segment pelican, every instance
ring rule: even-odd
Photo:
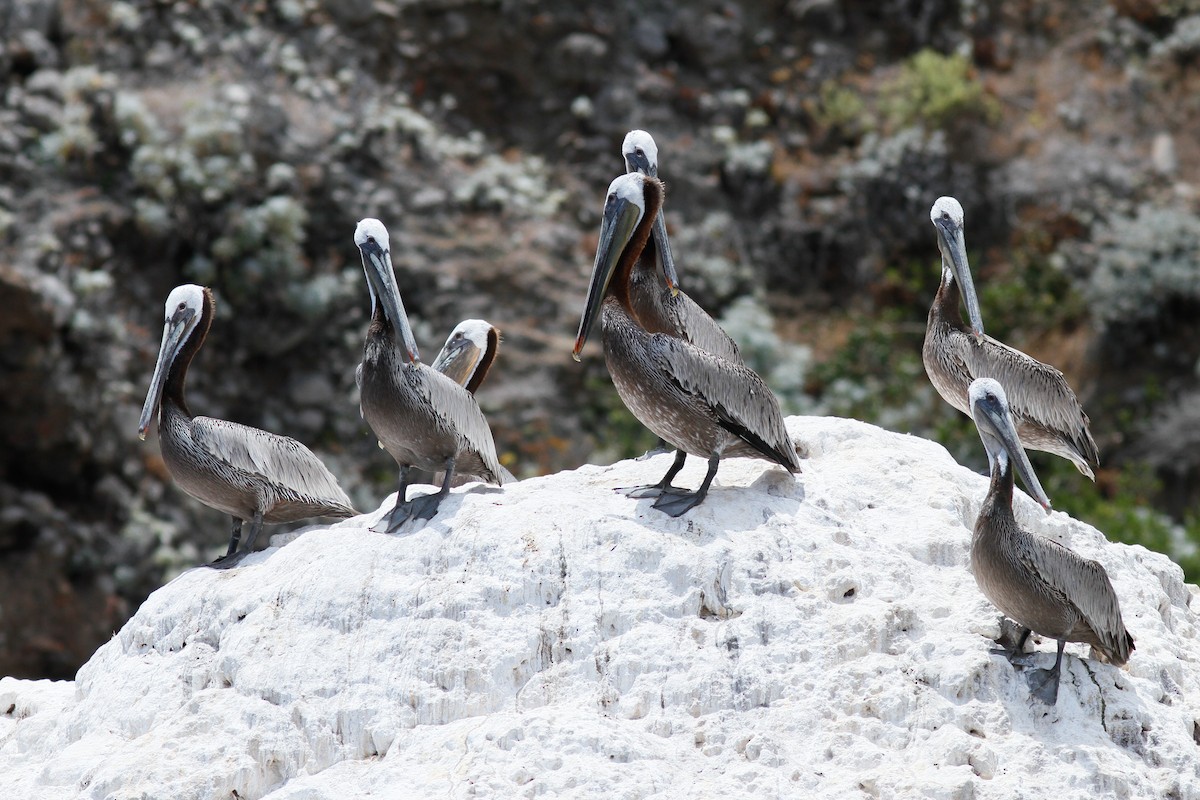
[[[206,417],[192,417],[183,395],[188,367],[206,338],[214,316],[215,303],[210,289],[191,284],[177,287],[168,295],[165,308],[166,318],[158,358],[139,422],[139,437],[143,440],[156,415],[163,460],[176,483],[188,494],[208,506],[233,516],[233,526],[227,554],[210,565],[221,569],[233,566],[251,551],[263,524],[295,521],[313,516],[350,517],[358,513],[331,473],[308,448],[293,439],[232,422]],[[245,520],[251,521],[243,551],[237,552]]]
[[[1004,389],[996,380],[981,377],[970,384],[969,393],[972,415],[990,460],[991,482],[975,525],[970,554],[971,568],[980,590],[1002,613],[1016,621],[1024,630],[1012,652],[1003,651],[1013,663],[1019,663],[1023,646],[1031,631],[1057,640],[1057,656],[1053,668],[1034,670],[1029,678],[1033,696],[1050,706],[1056,701],[1065,643],[1085,642],[1103,659],[1119,666],[1127,662],[1135,642],[1125,629],[1116,595],[1104,567],[1046,538],[1028,532],[1019,527],[1011,511],[1015,469],[1036,501],[1049,513],[1051,505],[1034,472],[1018,436]]]
[[[998,379],[1009,391],[1010,406],[1023,447],[1045,451],[1069,459],[1082,474],[1095,481],[1094,469],[1100,464],[1097,446],[1090,433],[1088,417],[1060,371],[986,335],[966,255],[962,206],[952,197],[940,197],[930,210],[942,259],[942,279],[929,314],[922,354],[926,371],[939,394],[952,406],[971,417],[967,392],[972,379],[987,377]],[[959,292],[967,307],[970,325],[965,324],[959,310]]]
[[[367,218],[358,222],[353,239],[360,251],[371,299],[372,319],[366,338],[361,369],[361,410],[364,418],[382,445],[400,465],[400,482],[395,506],[381,519],[390,533],[410,519],[431,519],[448,493],[455,471],[502,485],[503,475],[489,426],[471,393],[447,376],[422,363],[395,280],[387,230],[379,220]],[[446,472],[438,493],[406,499],[412,468]]]
[[[444,374],[472,394],[482,385],[498,353],[500,331],[485,320],[469,319],[459,323],[451,333],[441,351],[432,364],[432,368]]]
[[[788,436],[778,402],[760,377],[745,366],[723,359],[671,334],[646,331],[633,312],[631,304],[632,276],[662,204],[664,188],[656,178],[630,172],[615,179],[609,187],[590,285],[573,352],[577,361],[597,318],[602,318],[602,337],[606,361],[619,395],[637,419],[680,451],[708,458],[708,470],[700,487],[692,493],[669,485],[682,462],[678,457],[661,483],[652,488],[658,496],[653,506],[672,516],[679,516],[704,500],[723,456],[758,457],[776,462],[794,474],[801,470],[795,446]]]
[[[633,270],[629,291],[631,313],[648,332],[675,336],[727,361],[739,364],[743,362],[738,346],[716,321],[678,287],[678,278],[661,210],[654,218],[650,239],[654,248],[644,248]],[[656,143],[648,132],[639,129],[628,132],[622,143],[622,152],[627,172],[657,178],[658,164]],[[677,448],[672,468],[660,483],[628,492],[633,497],[652,495],[671,488],[671,481],[684,465],[687,451]],[[658,271],[661,265],[664,281],[659,282]]]
[[[633,272],[630,291],[631,313],[648,332],[671,334],[729,362],[743,363],[738,346],[716,321],[678,287],[678,278],[662,213],[655,215],[651,237],[654,248],[644,250]],[[626,135],[622,147],[627,172],[658,178],[657,146],[650,134],[642,130],[633,130]],[[662,268],[664,283],[659,283],[658,266]]]

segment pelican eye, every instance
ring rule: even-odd
[[[456,340],[460,340],[464,337],[463,336],[462,332],[459,332],[455,333],[454,337]]]
[[[376,240],[374,236],[368,234],[367,238],[367,242],[374,244],[376,243]]]
[[[177,310],[181,311],[185,310],[187,306],[186,301],[182,302],[180,302]]]

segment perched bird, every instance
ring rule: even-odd
[[[609,187],[595,262],[573,353],[577,361],[596,319],[602,317],[602,337],[606,361],[619,395],[636,418],[678,450],[709,459],[708,471],[699,489],[692,493],[669,485],[683,462],[678,457],[662,481],[649,489],[658,496],[653,506],[672,516],[679,516],[703,500],[717,471],[721,457],[733,456],[761,458],[774,461],[793,473],[800,472],[799,458],[785,426],[778,402],[758,374],[740,364],[718,357],[676,336],[651,332],[641,325],[632,308],[632,276],[663,202],[663,186],[657,179],[632,172],[617,178]]]
[[[654,218],[650,241],[654,245],[644,249],[632,274],[630,287],[630,304],[633,315],[648,332],[672,335],[726,360],[743,363],[738,346],[716,321],[678,287],[678,277],[661,211]],[[633,130],[626,135],[622,147],[627,173],[637,173],[656,178],[658,170],[657,148],[650,134],[642,130]]]
[[[629,297],[631,313],[647,332],[670,334],[723,359],[739,364],[743,362],[738,346],[713,318],[678,287],[679,282],[662,210],[654,217],[649,246],[643,248],[631,275]],[[651,135],[643,130],[633,130],[626,135],[621,146],[627,172],[657,178],[658,170],[657,147]],[[677,449],[672,467],[659,484],[634,490],[628,493],[632,497],[652,496],[672,487],[671,481],[683,467],[686,459],[686,450]]]
[[[469,319],[461,322],[453,330],[433,363],[432,368],[442,373],[474,394],[484,381],[498,353],[501,331],[484,320]]]
[[[230,514],[234,519],[227,555],[210,565],[221,569],[233,566],[252,550],[263,523],[289,522],[315,516],[350,517],[358,513],[331,473],[308,448],[293,439],[224,420],[191,416],[183,394],[188,367],[206,338],[214,316],[215,305],[211,290],[195,285],[181,285],[170,293],[166,302],[166,319],[158,358],[139,423],[139,436],[143,440],[156,414],[159,418],[160,446],[164,462],[177,484],[188,494],[212,508]],[[251,521],[243,551],[237,552],[244,520]]]
[[[396,504],[382,519],[389,533],[410,519],[431,519],[448,493],[456,471],[499,485],[503,483],[503,471],[498,461],[490,428],[472,394],[452,379],[422,363],[396,283],[390,255],[390,242],[387,230],[379,220],[366,218],[358,223],[353,240],[360,251],[371,299],[372,317],[366,338],[360,376],[361,406],[363,417],[382,445],[400,465],[400,483]],[[445,472],[445,478],[438,493],[406,499],[412,468]]]
[[[953,197],[940,197],[930,210],[942,259],[942,278],[928,317],[922,356],[927,374],[940,395],[951,405],[970,417],[967,390],[973,379],[990,376],[1005,386],[1022,446],[1045,451],[1071,460],[1079,471],[1094,481],[1100,455],[1089,429],[1090,420],[1060,371],[986,335],[966,255],[963,208]],[[970,326],[964,323],[959,309],[959,293],[968,310]]]
[[[1065,642],[1083,642],[1092,646],[1092,653],[1118,666],[1127,662],[1135,642],[1124,626],[1117,597],[1104,567],[1049,539],[1023,530],[1016,522],[1012,510],[1014,470],[1019,473],[1033,498],[1049,512],[1051,504],[1033,471],[1018,436],[1004,389],[995,379],[979,378],[970,383],[969,394],[972,416],[989,457],[991,482],[975,525],[971,548],[971,568],[981,592],[1003,613],[1024,629],[1012,653],[1001,651],[1014,663],[1020,663],[1022,649],[1031,631],[1057,640],[1057,657],[1053,668],[1034,670],[1029,677],[1033,696],[1050,706],[1056,701]]]

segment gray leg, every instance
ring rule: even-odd
[[[450,458],[445,467],[445,477],[440,490],[434,494],[419,496],[408,502],[402,502],[401,498],[407,487],[409,468],[402,468],[402,492],[398,496],[396,506],[380,520],[386,525],[384,531],[391,534],[412,518],[430,520],[436,513],[441,501],[449,492],[455,466],[455,458]]]
[[[1054,705],[1056,701],[1060,679],[1060,674],[1066,640],[1058,640],[1057,657],[1053,668],[1047,670],[1043,669],[1031,671],[1028,678],[1032,696],[1047,705]]]
[[[384,515],[377,524],[382,523],[382,532],[390,532],[396,529],[409,518],[409,509],[406,503],[406,495],[410,480],[410,475],[413,468],[409,466],[400,466],[400,481],[397,494],[397,498],[393,508]]]
[[[664,492],[652,506],[673,517],[678,517],[697,505],[704,499],[715,476],[719,465],[720,455],[715,453],[710,456],[708,470],[700,487],[694,492],[687,492],[676,490],[669,493]]]
[[[237,551],[238,546],[242,532],[243,520],[237,517],[232,517],[232,527],[230,540],[226,556],[230,556]]]
[[[663,478],[656,484],[632,488],[627,490],[623,489],[615,490],[625,492],[628,497],[635,498],[657,497],[663,494],[672,493],[678,493],[682,491],[671,485],[673,479],[683,467],[687,456],[685,451],[677,449],[673,463]]]
[[[209,566],[216,569],[228,569],[238,565],[248,554],[252,553],[256,540],[263,525],[263,514],[261,510],[256,510],[254,515],[250,522],[249,531],[243,548],[238,552],[231,552],[213,562]],[[241,522],[240,519],[237,526],[240,535]],[[235,546],[235,542],[231,542],[231,547]]]

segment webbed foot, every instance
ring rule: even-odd
[[[654,497],[658,497],[664,494],[679,494],[687,491],[668,485],[664,486],[661,482],[656,484],[632,487],[618,487],[613,490],[616,492],[621,493],[628,497],[636,499],[642,499]]]
[[[230,569],[239,565],[249,553],[245,550],[222,556],[204,566],[220,570]]]
[[[1046,705],[1055,705],[1059,686],[1059,672],[1054,669],[1035,669],[1028,673],[1027,680],[1033,697]]]
[[[665,491],[661,492],[658,499],[654,502],[653,507],[673,517],[678,517],[697,505],[704,499],[705,493],[698,492],[686,492],[679,490],[669,492]]]

